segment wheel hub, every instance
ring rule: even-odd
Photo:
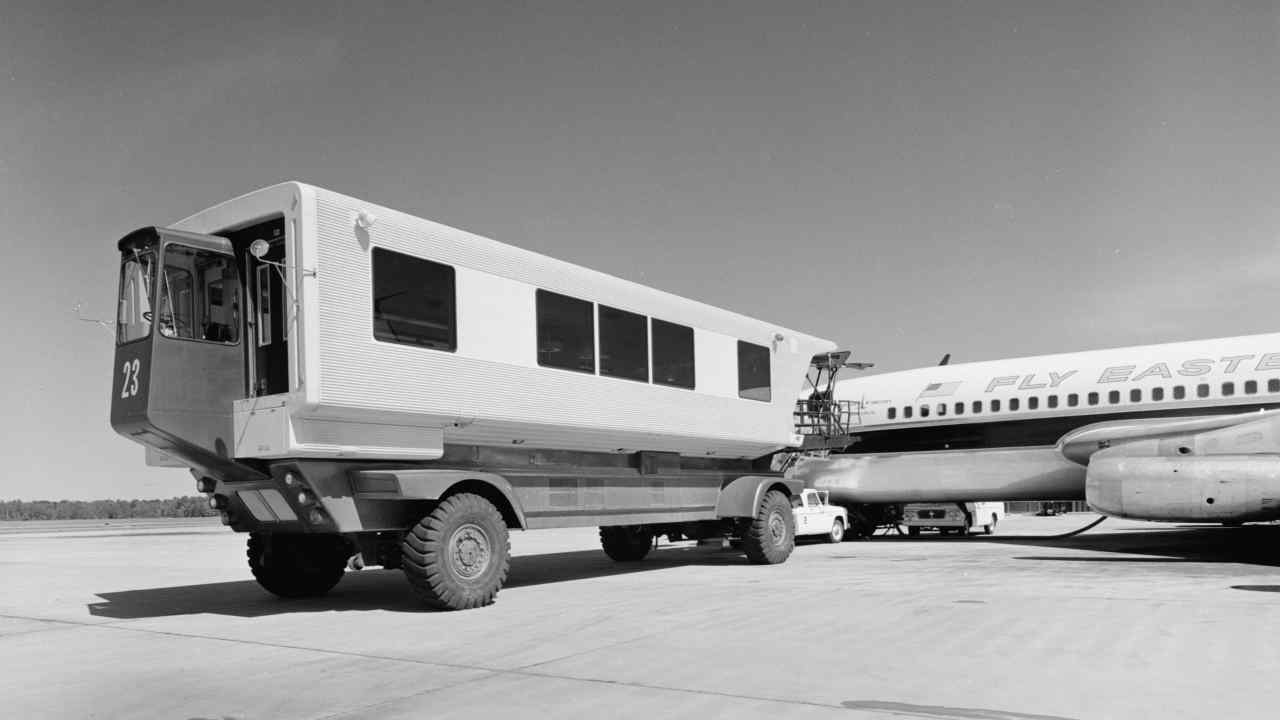
[[[490,540],[482,528],[474,524],[464,524],[454,531],[449,540],[449,558],[451,567],[459,576],[469,579],[481,575],[487,568],[492,554]]]
[[[770,537],[775,545],[780,545],[784,542],[786,535],[786,530],[785,521],[780,513],[775,512],[770,514],[768,521],[768,528]]]

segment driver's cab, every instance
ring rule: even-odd
[[[221,466],[232,459],[232,402],[248,397],[289,391],[287,311],[284,265],[285,247],[284,219],[278,217],[218,235],[204,235],[165,228],[145,227],[120,239],[121,269],[117,324],[117,344],[112,403],[112,425],[117,431],[196,467]]]

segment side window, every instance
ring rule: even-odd
[[[1130,392],[1130,402],[1141,402],[1142,398],[1142,393],[1141,389],[1132,389]]]
[[[954,414],[959,415],[964,413],[965,408],[965,404],[962,402],[956,402],[954,405]]]
[[[1275,393],[1280,392],[1280,379],[1268,379],[1267,390],[1268,392]]]
[[[972,412],[977,414],[983,412],[983,401],[972,401]]]
[[[1077,407],[1079,404],[1079,398],[1078,394],[1074,393],[1070,393],[1067,397],[1067,405],[1070,407]]]
[[[947,413],[947,405],[944,403],[939,403],[937,406],[937,416],[945,416]]]
[[[376,340],[420,346],[439,350],[456,351],[455,271],[453,267],[381,248],[375,247],[372,252],[372,288],[373,332]]]
[[[908,419],[912,418],[913,414],[913,408],[910,406],[904,406],[903,411],[903,415],[904,419]]]
[[[598,315],[600,366],[600,375],[647,382],[649,378],[648,320],[646,316],[598,304]]]
[[[990,401],[990,409],[992,412],[996,412],[1000,411],[1001,407],[1001,401],[998,399],[994,399]]]
[[[1020,398],[1011,398],[1009,401],[1009,411],[1015,411],[1019,410],[1020,406]]]
[[[1151,394],[1151,399],[1154,401],[1162,401],[1164,398],[1164,392],[1165,392],[1163,387],[1157,387],[1152,389]]]
[[[1225,397],[1233,396],[1235,393],[1234,382],[1224,382],[1221,387],[1221,394]]]
[[[1087,401],[1088,405],[1097,405],[1099,402],[1099,394],[1096,392],[1091,392],[1087,394]]]
[[[1173,398],[1178,400],[1185,399],[1186,395],[1186,390],[1184,386],[1178,385],[1180,386],[1174,386],[1173,391]]]
[[[1202,383],[1197,385],[1197,397],[1201,398],[1205,398],[1209,397],[1210,393],[1210,385]]]
[[[1108,402],[1111,404],[1119,404],[1121,400],[1121,394],[1118,390],[1113,390],[1108,393]]]
[[[1034,410],[1038,409],[1039,405],[1039,399],[1037,396],[1033,396],[1028,399],[1028,410]]]
[[[695,366],[694,333],[692,328],[656,319],[651,319],[653,367],[652,379],[655,384],[659,384],[690,389],[695,388]]]
[[[1247,394],[1256,394],[1258,388],[1257,381],[1249,380],[1244,383],[1244,392]]]
[[[739,340],[737,344],[738,348],[738,377],[739,397],[766,402],[771,401],[771,385],[770,352],[769,348]]]
[[[892,420],[896,418],[896,407],[888,407],[887,410],[887,419]]]
[[[929,417],[930,413],[930,409],[928,405],[921,405],[919,409],[920,411],[920,417],[924,418],[925,417]]]
[[[595,373],[595,342],[592,306],[591,302],[539,289],[536,293],[537,331],[537,361],[539,365],[587,373]]]
[[[1047,399],[1047,403],[1048,407],[1052,409],[1058,407],[1058,395],[1050,395]]]

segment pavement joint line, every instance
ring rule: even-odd
[[[252,646],[313,652],[323,654],[484,672],[486,676],[457,683],[451,687],[468,682],[481,681],[502,675],[510,675],[627,687],[784,704],[819,707],[833,709],[844,709],[840,705],[810,701],[731,693],[717,690],[686,688],[630,681],[583,677],[519,668],[507,669],[460,663],[451,663],[286,644],[213,636],[195,633],[185,633],[104,623],[89,623],[60,619],[49,619],[0,613],[0,618],[19,619],[91,628],[100,628],[181,638],[203,639]],[[622,643],[615,643],[595,649],[602,650]],[[535,667],[545,662],[539,662],[526,667]],[[438,689],[421,692],[426,695]]]

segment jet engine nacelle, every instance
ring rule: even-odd
[[[1086,476],[1086,499],[1092,508],[1108,515],[1145,520],[1199,522],[1238,522],[1280,519],[1280,457],[1270,454],[1157,456],[1133,454],[1133,448],[1118,447],[1095,453],[1090,460]]]

